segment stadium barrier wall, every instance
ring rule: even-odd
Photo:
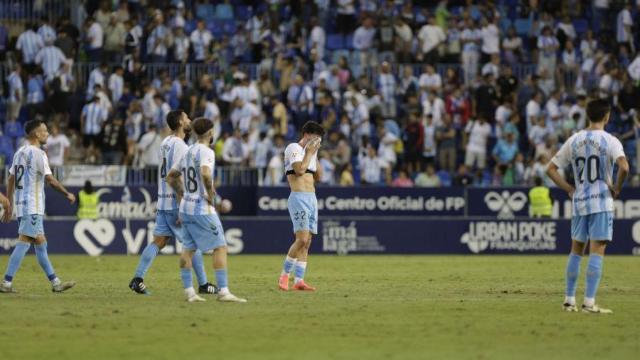
[[[317,193],[320,217],[359,216],[377,217],[394,216],[438,217],[467,217],[497,219],[528,219],[528,188],[463,188],[459,187],[441,188],[344,187],[317,187]],[[157,186],[141,186],[111,187],[97,187],[97,191],[100,195],[99,213],[101,218],[114,219],[153,219],[155,215]],[[229,216],[288,216],[287,201],[290,191],[285,187],[254,187],[227,186],[216,189],[223,198],[231,200],[233,208]],[[626,188],[614,203],[616,219],[640,219],[640,188]],[[70,206],[62,196],[50,188],[45,188],[46,214],[51,217],[74,217],[77,211],[77,206]],[[555,188],[550,190],[554,201],[552,219],[571,219],[571,201],[563,191]],[[78,194],[80,187],[69,187],[70,191]]]
[[[396,218],[328,217],[321,219],[318,225],[319,232],[311,246],[311,253],[343,254],[568,254],[570,247],[570,220],[501,220],[473,219],[442,220],[418,218]],[[48,240],[48,251],[54,254],[87,254],[93,256],[105,254],[139,254],[152,239],[154,220],[84,220],[59,220],[45,221],[44,227]],[[293,237],[290,219],[283,217],[257,218],[243,218],[231,217],[222,219],[230,254],[285,254],[292,241]],[[606,249],[609,254],[640,255],[640,220],[614,220],[614,242]],[[17,222],[0,226],[0,254],[9,254],[17,241]],[[166,254],[174,254],[181,251],[180,245],[173,242],[161,251]]]

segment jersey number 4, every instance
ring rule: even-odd
[[[580,184],[584,184],[585,180],[590,183],[594,183],[600,179],[600,157],[593,155],[586,158],[584,157],[577,157],[575,160],[575,165],[578,172],[578,180]]]
[[[189,193],[193,193],[197,191],[198,187],[196,179],[196,169],[193,167],[189,167],[187,168],[183,168],[182,170],[185,180],[185,182],[186,188]]]

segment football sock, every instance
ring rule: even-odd
[[[305,272],[306,270],[307,262],[303,262],[299,261],[295,264],[295,270],[294,275],[295,273],[295,278],[294,283],[298,283],[300,281],[304,279]]]
[[[283,265],[283,269],[281,273],[281,276],[288,275],[293,269],[296,263],[296,259],[288,256],[287,255]]]
[[[570,253],[568,261],[566,271],[566,292],[565,294],[568,299],[565,299],[565,302],[574,305],[575,303],[575,295],[577,286],[577,282],[580,270],[580,264],[582,256],[576,254]],[[572,297],[574,302],[566,300],[571,300]]]
[[[180,271],[184,289],[192,288],[193,287],[191,269],[187,268],[181,268]]]
[[[48,257],[47,248],[47,243],[46,242],[34,246],[38,262],[50,281],[56,280],[56,276],[52,265]]]
[[[151,265],[156,256],[157,256],[160,249],[153,241],[147,245],[143,251],[137,268],[135,273],[135,277],[139,278],[143,278]]]
[[[206,272],[204,267],[204,263],[202,253],[199,249],[194,254],[192,261],[193,269],[196,275],[199,287],[208,283]]]
[[[227,290],[228,288],[228,283],[227,270],[228,269],[225,268],[221,269],[215,269],[215,274],[217,285],[220,289],[221,290]]]
[[[589,257],[586,282],[585,299],[585,305],[590,306],[594,305],[594,301],[601,277],[602,274],[603,258],[602,256],[595,254],[591,254]]]
[[[20,241],[18,241],[10,257],[6,273],[4,277],[4,280],[10,283],[18,270],[23,259],[30,247],[31,244]]]

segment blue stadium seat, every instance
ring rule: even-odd
[[[505,32],[512,26],[512,22],[510,19],[506,18],[502,18],[500,21],[500,28],[503,33],[507,33]]]
[[[208,20],[213,19],[215,11],[213,5],[209,4],[200,4],[196,6],[196,17],[203,20]]]
[[[354,49],[353,44],[353,36],[354,35],[350,34],[345,37],[345,48],[350,49],[348,50],[352,50]]]
[[[242,6],[237,6],[235,9],[235,15],[236,19],[243,21],[245,21],[249,20],[252,16],[253,10],[251,6],[247,6],[241,5]]]
[[[235,20],[226,20],[222,22],[222,29],[225,34],[232,36],[236,31],[236,24]]]
[[[345,48],[344,42],[344,38],[342,35],[338,34],[329,34],[327,37],[326,49],[331,50],[340,50]]]
[[[229,20],[234,18],[234,11],[233,7],[227,4],[218,4],[216,7],[215,12],[216,10],[215,17],[218,19],[225,20]]]
[[[439,178],[442,186],[451,186],[452,184],[452,178],[448,171],[442,170],[441,170],[437,172],[437,175]]]
[[[589,28],[589,24],[587,20],[585,19],[577,19],[573,21],[573,24],[577,34],[582,34],[586,32]]]
[[[520,19],[516,19],[514,24],[516,29],[516,31],[519,36],[524,36],[528,35],[531,30],[531,21],[527,18],[522,18]]]
[[[222,21],[215,20],[211,20],[206,22],[206,27],[212,34],[216,39],[220,39],[223,35],[224,34]]]

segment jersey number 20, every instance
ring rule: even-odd
[[[578,171],[578,180],[581,184],[585,182],[585,180],[590,183],[594,183],[600,179],[600,157],[593,155],[586,158],[584,157],[577,157],[575,160],[575,165]]]

